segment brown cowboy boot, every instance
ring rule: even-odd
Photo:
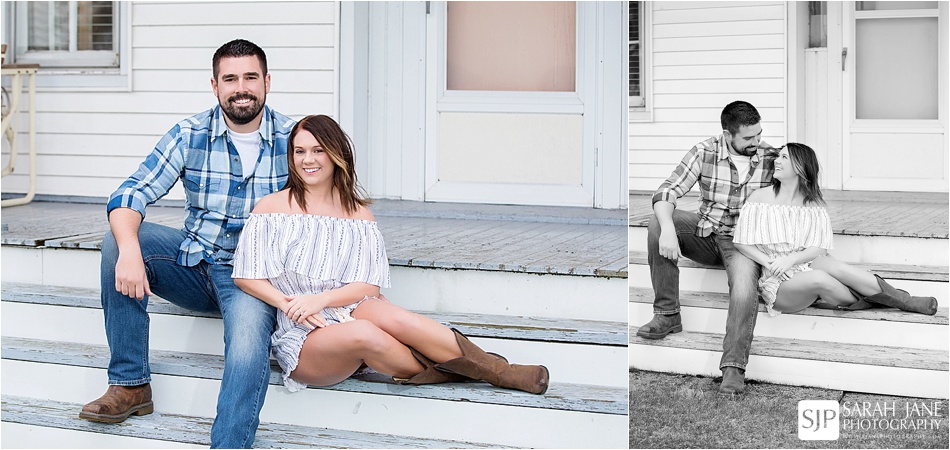
[[[877,281],[883,292],[864,298],[868,302],[883,305],[900,309],[904,311],[919,313],[929,315],[933,315],[937,313],[938,303],[935,297],[930,297],[912,296],[906,291],[894,288],[879,276],[875,274]]]
[[[423,371],[409,378],[398,378],[394,376],[393,379],[397,384],[408,384],[413,385],[432,384],[450,382],[460,382],[470,380],[467,377],[456,374],[438,370],[435,363],[411,347],[409,347],[412,354],[424,368]]]
[[[473,343],[459,331],[453,328],[452,331],[456,334],[457,342],[464,356],[450,360],[435,366],[440,370],[453,373],[477,380],[484,381],[498,387],[520,390],[536,394],[542,394],[548,389],[549,372],[547,368],[541,365],[526,365],[510,364],[505,360],[494,355],[487,353]]]
[[[139,416],[153,413],[153,405],[150,384],[135,386],[126,386],[110,385],[106,393],[98,399],[85,405],[78,417],[91,421],[107,423],[118,423],[124,421],[128,416],[133,414]]]

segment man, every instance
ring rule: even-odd
[[[287,178],[287,140],[294,121],[264,106],[271,82],[263,49],[248,41],[239,39],[226,43],[214,53],[211,85],[220,105],[175,124],[135,172],[111,196],[107,207],[110,230],[102,244],[101,275],[101,297],[111,357],[108,370],[109,389],[102,397],[84,406],[79,417],[97,422],[116,423],[124,421],[130,414],[142,415],[152,413],[148,345],[147,300],[153,293],[181,307],[202,311],[220,311],[224,320],[225,364],[211,436],[212,447],[249,448],[253,442],[270,375],[269,358],[270,335],[275,325],[276,309],[236,288],[231,277],[233,252],[247,217],[258,199],[283,187]],[[186,194],[186,216],[183,229],[178,230],[144,221],[146,206],[163,197],[180,178]]]
[[[679,271],[676,260],[682,256],[707,265],[725,266],[730,289],[730,300],[720,368],[723,374],[720,394],[740,394],[744,388],[744,372],[748,360],[757,311],[759,265],[736,250],[732,241],[732,234],[741,207],[752,191],[771,184],[775,155],[761,139],[760,115],[753,105],[741,100],[726,105],[721,114],[722,134],[699,143],[690,150],[670,176],[657,190],[652,198],[654,214],[648,226],[648,258],[655,295],[653,320],[638,329],[637,335],[649,339],[660,339],[671,333],[682,332],[679,301]],[[702,204],[697,214],[675,209],[676,200],[688,192],[699,181]]]

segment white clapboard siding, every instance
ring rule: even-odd
[[[716,23],[732,21],[742,22],[749,21],[776,20],[784,17],[784,2],[762,2],[758,4],[747,4],[743,2],[708,2],[701,1],[695,2],[658,2],[654,10],[654,23],[660,24],[667,23]]]
[[[763,140],[772,143],[784,143],[786,134],[786,35],[785,4],[781,2],[648,2],[644,14],[649,17],[643,49],[650,53],[650,66],[644,68],[652,84],[645,100],[652,112],[650,121],[632,121],[629,126],[628,188],[632,190],[654,190],[669,174],[688,149],[697,143],[721,132],[719,117],[722,107],[735,100],[745,100],[756,106],[763,118]]]
[[[205,25],[238,24],[245,22],[256,24],[283,25],[291,18],[293,23],[333,23],[336,14],[334,2],[285,2],[273,1],[251,2],[231,2],[226,5],[214,1],[204,2],[135,2],[133,12],[133,26],[165,26],[169,24],[182,25]]]
[[[716,123],[717,128],[722,128],[719,124],[719,119],[723,105],[719,105],[714,107],[693,107],[681,109],[663,109],[654,112],[654,119],[657,124],[666,123],[684,123],[707,122]],[[768,117],[780,117],[783,112],[780,107],[757,107],[757,110]],[[654,136],[643,136],[644,139],[656,137]],[[771,122],[777,125],[784,125],[780,122]],[[665,139],[659,142],[665,142]]]
[[[293,2],[248,1],[224,4],[217,2],[135,2],[131,4],[131,86],[129,91],[105,91],[80,88],[41,90],[36,95],[37,194],[106,197],[132,172],[162,136],[179,120],[212,107],[216,104],[210,85],[212,54],[222,43],[235,38],[246,38],[262,46],[267,53],[272,82],[267,104],[293,119],[316,113],[334,115],[337,108],[337,53],[339,6],[333,2]],[[18,123],[18,158],[15,174],[3,178],[3,192],[22,193],[28,189],[27,122],[25,113]],[[180,189],[175,188],[167,199],[181,199]],[[9,157],[10,145],[3,143],[3,161]]]
[[[114,133],[115,123],[109,121],[115,118],[112,112],[95,112],[67,111],[37,111],[36,141],[38,149],[43,149],[43,154],[117,155],[118,154],[141,155],[142,151],[130,153],[119,149],[112,151],[110,145],[124,146],[146,142],[148,150],[155,146],[162,135],[184,117],[174,113],[130,112],[125,115],[122,134]],[[28,123],[19,123],[17,128],[23,137],[28,130]],[[57,145],[64,143],[61,139],[65,139],[74,150],[68,150]],[[28,148],[18,146],[19,154],[27,154]],[[83,136],[96,136],[94,141],[85,140]],[[214,106],[212,102],[205,101],[206,109]]]
[[[201,47],[214,49],[216,45],[241,36],[266,49],[279,46],[287,46],[286,39],[282,34],[289,33],[298,36],[306,36],[316,42],[332,43],[335,38],[335,24],[331,22],[323,23],[304,22],[305,16],[301,18],[294,17],[300,23],[287,23],[288,16],[284,18],[285,22],[280,24],[282,33],[273,33],[273,24],[264,23],[244,24],[222,23],[210,24],[167,24],[161,27],[139,26],[133,28],[133,41],[137,48],[186,48]],[[194,33],[201,32],[201,39],[195,39]],[[320,16],[311,18],[319,21]],[[167,33],[171,29],[175,29],[173,33]]]
[[[133,71],[132,78],[133,86],[142,86],[137,92],[188,92],[206,94],[210,92],[210,80],[212,73],[210,66],[199,70],[156,70],[142,69]],[[269,100],[274,94],[293,93],[314,93],[321,89],[328,89],[327,93],[332,93],[334,70],[288,70],[284,69],[276,70],[272,66],[269,70],[271,75],[271,89],[268,95]]]
[[[166,69],[169,65],[170,59],[174,60],[174,67],[184,69],[210,69],[212,56],[217,47],[209,48],[133,48],[132,53],[133,70],[144,69]],[[269,71],[275,72],[283,69],[330,70],[335,67],[334,52],[333,47],[275,47],[265,49]]]
[[[187,117],[214,107],[217,103],[212,93],[209,80],[208,92],[202,93],[165,92],[148,91],[119,94],[107,94],[99,92],[64,92],[53,95],[37,95],[37,121],[42,113],[78,112],[83,113],[102,113],[107,115],[83,120],[82,125],[113,130],[105,134],[122,134],[126,120],[136,118],[140,113],[174,115],[174,119],[168,123],[155,124],[156,129],[161,129],[164,134],[174,123]],[[285,111],[305,111],[324,110],[331,107],[333,95],[329,93],[317,93],[311,88],[308,93],[272,93],[267,96],[267,103],[276,110],[287,115],[293,115]],[[59,124],[37,123],[37,130],[55,129]],[[161,136],[160,134],[155,136],[156,142]],[[21,134],[20,138],[27,138]]]
[[[785,73],[785,67],[783,63],[737,63],[733,64],[713,66],[703,65],[669,66],[653,67],[654,81],[686,79],[694,80],[737,79],[749,80],[763,78],[782,78]],[[763,108],[756,107],[762,113]]]

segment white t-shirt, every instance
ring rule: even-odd
[[[730,154],[732,161],[735,166],[738,173],[738,178],[740,183],[744,181],[748,177],[749,171],[751,164],[751,156],[745,156]]]
[[[241,158],[243,177],[246,179],[253,173],[260,154],[260,149],[261,137],[259,131],[256,130],[250,133],[238,133],[229,129],[228,132],[230,138]]]

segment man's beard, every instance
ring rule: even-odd
[[[757,147],[753,146],[754,147],[749,147],[741,150],[733,148],[739,154],[743,156],[747,156],[751,157],[757,153],[758,149]]]
[[[264,103],[255,96],[251,94],[241,94],[239,95],[234,95],[225,102],[220,102],[223,111],[229,120],[236,125],[243,125],[252,121],[261,111]],[[247,105],[238,106],[233,102],[247,98],[251,100]]]
[[[745,147],[741,147],[736,144],[736,140],[732,140],[730,143],[733,150],[736,153],[742,156],[750,157],[756,154],[758,150],[758,146]]]

